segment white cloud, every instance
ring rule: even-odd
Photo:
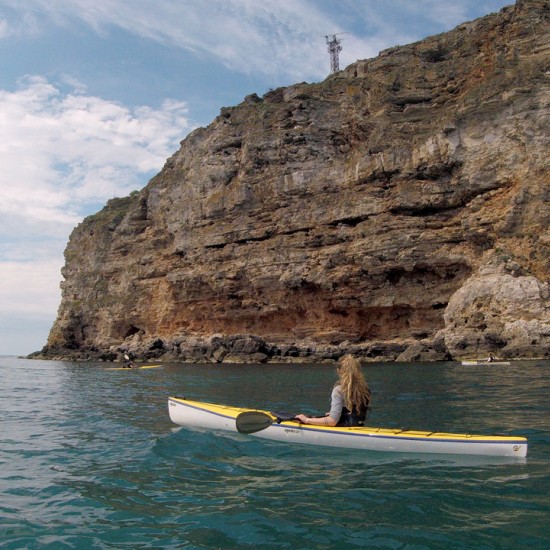
[[[0,353],[17,355],[26,354],[40,349],[45,345],[48,331],[54,321],[61,295],[59,284],[61,279],[59,261],[55,259],[39,259],[31,262],[23,261],[0,262],[0,336]]]
[[[196,55],[213,60],[241,74],[260,74],[300,80],[321,78],[327,75],[328,56],[324,44],[324,35],[349,31],[341,58],[341,67],[357,60],[375,56],[381,49],[423,38],[422,28],[430,26],[439,33],[477,15],[499,10],[506,0],[463,0],[453,3],[436,0],[393,0],[387,3],[359,0],[210,0],[132,0],[28,0],[16,3],[11,0],[11,5],[32,32],[46,18],[58,25],[69,25],[76,20],[82,21],[99,33],[107,33],[110,27],[116,27],[149,40],[191,51]]]
[[[214,60],[232,70],[245,74],[283,75],[301,80],[326,76],[328,58],[324,46],[324,34],[336,31],[333,16],[323,12],[322,3],[305,0],[208,0],[187,0],[183,2],[171,0],[93,0],[27,0],[17,7],[19,13],[24,15],[34,33],[37,15],[58,25],[69,25],[76,20],[83,21],[100,34],[108,31],[110,27],[117,27],[146,39],[194,52],[197,56]],[[369,44],[365,41],[363,51],[369,51]]]
[[[9,318],[13,316],[28,316],[35,319],[52,318],[58,308],[60,299],[59,283],[61,279],[59,262],[55,259],[36,262],[0,262],[0,301],[2,308],[0,317]],[[26,284],[21,284],[23,278]]]
[[[41,77],[30,77],[15,91],[0,90],[0,187],[3,199],[0,203],[0,235],[10,233],[14,226],[25,225],[35,232],[37,224],[42,224],[46,231],[57,233],[55,227],[61,226],[65,232],[77,222],[90,203],[104,202],[116,195],[124,195],[134,188],[143,186],[147,178],[160,168],[190,128],[184,103],[165,100],[159,110],[141,106],[133,111],[117,103],[79,93],[63,93],[54,85]]]
[[[85,215],[97,210],[97,206],[116,195],[125,195],[133,189],[143,187],[147,180],[159,170],[191,128],[184,103],[166,100],[158,110],[143,106],[133,110],[119,104],[78,92],[65,93],[44,78],[35,76],[25,79],[16,91],[0,90],[0,220],[0,326],[10,326],[10,316],[16,312],[34,322],[38,319],[54,318],[59,302],[60,269],[63,263],[62,253],[71,230]]]

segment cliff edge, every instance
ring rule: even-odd
[[[113,201],[74,229],[66,249],[60,309],[41,357],[112,360],[124,350],[142,358],[222,362],[242,361],[329,360],[351,351],[366,360],[437,360],[493,354],[503,358],[550,357],[549,221],[550,7],[548,0],[518,0],[514,6],[413,44],[384,51],[376,58],[357,62],[320,83],[302,83],[246,98],[240,105],[224,109],[208,127],[195,130],[142,191]]]

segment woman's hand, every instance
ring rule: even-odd
[[[301,422],[301,423],[306,424],[307,424],[309,419],[306,415],[302,414],[299,414],[298,416],[297,414],[295,418]]]

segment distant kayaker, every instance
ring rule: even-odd
[[[362,425],[365,420],[371,397],[371,392],[361,371],[361,366],[359,361],[351,355],[347,355],[340,359],[337,367],[338,379],[332,391],[331,398],[331,410],[323,417],[311,417],[300,413],[295,418],[304,424],[332,426],[353,426]]]
[[[128,363],[124,364],[122,368],[134,368],[138,366],[130,359],[130,357],[126,354],[125,353],[124,358],[127,362]]]

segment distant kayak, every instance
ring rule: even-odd
[[[173,422],[181,426],[242,433],[282,442],[388,452],[423,453],[511,457],[525,458],[527,454],[528,443],[526,438],[519,436],[462,434],[420,431],[405,429],[388,429],[364,426],[350,427],[304,425],[295,420],[283,420],[275,413],[253,409],[240,408],[194,401],[179,397],[170,397],[168,401],[169,415]]]
[[[510,362],[506,361],[499,361],[495,360],[491,361],[485,360],[467,360],[460,363],[464,366],[482,366],[486,365],[493,366],[507,366],[511,364]]]
[[[163,365],[142,365],[144,366],[126,367],[121,367],[109,368],[106,370],[120,370],[129,371],[134,370],[147,369],[158,368],[162,366]]]

